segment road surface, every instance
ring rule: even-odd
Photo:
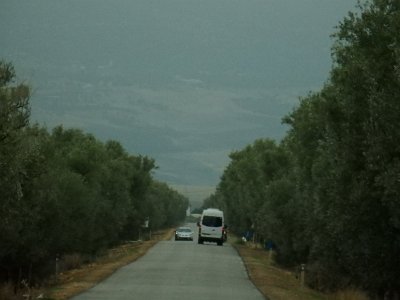
[[[136,261],[120,269],[110,277],[93,288],[71,299],[74,300],[131,300],[135,299],[154,300],[169,300],[176,299],[183,300],[187,299],[198,300],[216,299],[221,300],[263,300],[264,298],[249,279],[243,263],[236,251],[231,245],[225,243],[222,247],[211,243],[197,244],[197,229],[193,223],[191,225],[195,233],[195,241],[161,241],[149,250],[147,254]]]

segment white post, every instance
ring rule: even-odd
[[[301,275],[300,279],[301,287],[303,288],[305,284],[305,264],[301,264],[301,272],[300,277]]]
[[[55,279],[56,283],[58,281],[59,265],[59,258],[57,254],[55,262]]]

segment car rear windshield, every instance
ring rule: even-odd
[[[183,232],[190,232],[193,231],[189,228],[180,228],[176,231]]]
[[[221,217],[209,216],[204,216],[203,219],[202,224],[209,227],[221,227],[222,225],[222,219]]]

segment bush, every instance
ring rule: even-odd
[[[348,289],[346,290],[337,292],[333,297],[333,300],[367,300],[369,299],[365,293],[356,289]]]
[[[317,262],[307,265],[306,270],[306,284],[312,288],[321,291],[326,292],[330,292],[335,291],[348,286],[348,279],[344,277],[340,271],[332,265],[328,268],[326,263],[322,264]]]
[[[73,253],[75,254],[68,254],[63,257],[62,262],[62,270],[65,271],[73,269],[77,269],[82,266],[82,265],[84,262],[83,256],[77,253]]]
[[[7,282],[0,285],[0,299],[7,299],[11,300],[22,299],[19,297],[14,292],[14,286],[12,283],[8,282]]]

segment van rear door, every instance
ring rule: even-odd
[[[222,235],[222,231],[223,221],[222,217],[218,216],[213,216],[205,215],[202,220],[201,229],[201,235],[206,238],[211,238],[220,239]]]

